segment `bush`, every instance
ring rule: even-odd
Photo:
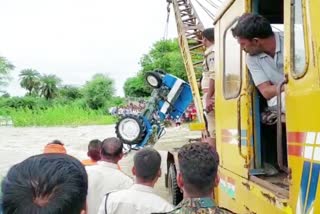
[[[115,91],[114,86],[114,81],[107,76],[106,76],[102,74],[96,74],[92,79],[86,83],[83,89],[84,96],[86,101],[88,105],[91,109],[98,109],[105,108],[106,101],[110,100],[113,96]]]
[[[86,109],[76,106],[71,105],[69,106],[57,106],[48,108],[44,110],[36,109],[38,110],[33,110],[28,108],[20,109],[14,109],[10,108],[4,109],[0,109],[0,116],[3,112],[4,115],[11,116],[14,126],[48,126],[71,125],[93,125],[112,124],[116,121],[115,117],[109,116],[105,114],[101,111]]]
[[[0,103],[0,107],[12,108],[17,109],[23,108],[34,109],[45,109],[52,105],[51,104],[50,102],[42,98],[29,96],[25,96],[27,97],[19,97],[5,98],[4,97]]]

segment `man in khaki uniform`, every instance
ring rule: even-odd
[[[214,28],[208,28],[203,31],[202,36],[202,42],[206,49],[205,54],[205,58],[203,67],[204,67],[202,76],[201,87],[203,95],[203,104],[206,114],[205,114],[207,121],[207,128],[209,136],[208,137],[208,143],[215,147],[215,122],[214,103],[215,83],[214,81],[215,77],[214,66],[215,62],[214,57]]]
[[[217,174],[219,162],[219,157],[216,151],[207,143],[196,143],[184,145],[178,152],[178,158],[180,170],[178,171],[177,180],[178,185],[183,192],[184,199],[182,201],[174,210],[167,214],[232,214],[232,212],[222,208],[218,207],[212,199],[214,187],[218,185],[219,179]]]

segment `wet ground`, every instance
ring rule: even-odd
[[[13,164],[18,163],[30,156],[42,153],[44,146],[49,142],[56,139],[60,140],[66,145],[67,153],[81,160],[86,158],[87,146],[89,141],[93,139],[102,139],[115,136],[114,129],[114,125],[109,125],[107,126],[91,126],[69,127],[47,127],[49,128],[37,127],[18,128],[10,127],[0,127],[0,178],[4,176],[7,171]],[[166,133],[158,142],[158,143],[153,147],[159,151],[162,157],[162,167],[163,175],[157,183],[155,188],[157,193],[161,196],[167,199],[168,195],[167,190],[164,185],[164,175],[166,172],[166,157],[169,150],[180,147],[191,139],[200,138],[200,132],[190,132],[187,126],[167,128]],[[135,151],[132,151],[120,161],[120,165],[123,171],[129,175],[131,175],[132,159]]]

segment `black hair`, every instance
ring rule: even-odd
[[[134,157],[134,164],[136,171],[136,176],[141,179],[145,181],[150,181],[154,180],[157,176],[161,163],[161,157],[159,153],[159,152],[154,149],[150,148],[144,148],[137,152]]]
[[[103,140],[101,147],[101,155],[108,159],[112,159],[119,156],[121,153],[122,155],[123,145],[123,144],[121,140],[115,137],[110,137],[112,138],[107,138]]]
[[[75,158],[65,154],[43,154],[39,155],[33,156],[12,167],[11,168],[2,182],[2,198],[3,214],[9,214],[79,214],[83,208],[85,210],[88,182],[87,173],[81,163]]]
[[[64,144],[59,140],[53,140],[52,142],[48,143],[48,145],[53,144],[64,146]]]
[[[267,38],[274,35],[272,28],[269,21],[264,17],[260,15],[251,13],[245,13],[239,18],[237,23],[235,27],[231,29],[232,31],[233,36],[236,37],[248,39],[250,40],[254,38],[263,38],[261,39]]]
[[[95,161],[99,161],[101,158],[100,154],[101,146],[102,142],[100,140],[96,139],[92,140],[91,140],[88,145],[88,155],[91,159]]]
[[[206,38],[208,40],[213,43],[215,41],[214,32],[214,28],[209,28],[205,29],[202,33],[202,36]]]
[[[185,145],[179,150],[178,155],[178,159],[179,163],[180,171],[184,180],[185,188],[189,193],[204,195],[208,194],[213,191],[214,183],[217,173],[219,162],[219,157],[216,151],[207,143],[194,143]]]

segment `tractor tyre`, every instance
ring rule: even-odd
[[[176,172],[174,164],[172,164],[174,163],[170,164],[168,174],[168,181],[169,197],[169,201],[175,206],[179,204],[182,200],[183,199],[183,195],[180,190],[179,185],[178,187],[176,176]]]
[[[142,142],[146,134],[146,127],[145,125],[142,117],[135,115],[124,115],[116,124],[115,131],[118,138],[123,141],[123,143],[127,144],[132,145],[138,144]]]
[[[145,80],[146,78],[147,83],[153,88],[160,88],[162,84],[162,78],[160,73],[156,72],[147,72],[146,75]]]

